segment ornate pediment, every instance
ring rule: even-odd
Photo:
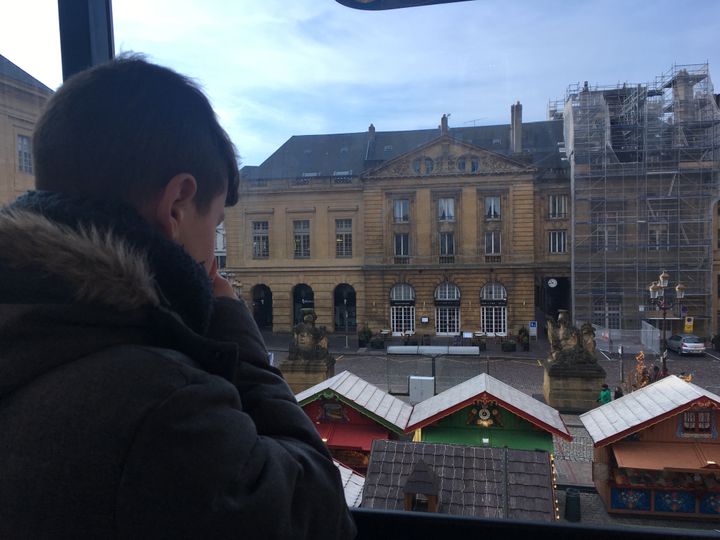
[[[496,175],[526,173],[532,172],[533,168],[500,154],[457,141],[448,136],[443,136],[416,149],[393,159],[366,173],[364,177],[370,179],[380,178],[453,176]]]

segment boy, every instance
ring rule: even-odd
[[[136,57],[125,57],[74,76],[53,96],[36,129],[33,141],[37,189],[0,212],[0,490],[0,538],[350,538],[355,534],[337,471],[322,441],[276,369],[268,366],[265,346],[249,311],[217,271],[213,255],[215,228],[224,219],[223,210],[236,203],[239,179],[234,148],[202,92],[185,77]]]

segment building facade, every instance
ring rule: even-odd
[[[691,317],[690,331],[708,337],[718,331],[717,277],[720,273],[717,263],[715,230],[720,181],[720,115],[707,64],[676,66],[650,83],[595,87],[586,84],[569,87],[561,113],[559,105],[552,116],[564,118],[566,151],[571,167],[572,215],[571,219],[572,249],[573,316],[576,321],[590,320],[597,327],[600,347],[614,343],[646,350],[659,350],[659,336],[664,317],[668,335],[685,330],[685,317]],[[664,271],[669,274],[672,287],[681,282],[685,287],[685,298],[663,314],[649,302],[648,286]]]
[[[522,123],[520,103],[512,106],[512,125],[450,129],[446,115],[437,130],[378,132],[373,125],[364,133],[293,137],[259,167],[243,167],[240,203],[226,214],[227,271],[252,307],[259,326],[287,332],[298,322],[301,307],[315,307],[318,324],[334,332],[353,331],[363,326],[397,335],[455,336],[464,331],[483,332],[491,336],[506,336],[560,308],[569,308],[569,170],[557,150],[562,140],[562,121]]]
[[[32,154],[32,135],[34,127],[46,102],[52,94],[51,90],[0,54],[0,205],[10,203],[21,194],[34,187],[34,180]]]

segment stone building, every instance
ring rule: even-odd
[[[569,307],[569,171],[558,152],[563,140],[563,121],[522,123],[520,103],[512,106],[512,125],[451,128],[445,114],[438,129],[382,132],[370,125],[368,132],[292,137],[260,166],[242,168],[241,203],[227,212],[227,271],[250,304],[261,327],[285,332],[298,322],[302,307],[315,307],[318,324],[334,332],[353,331],[367,324],[374,331],[388,330],[394,334],[455,335],[463,331],[482,331],[490,335],[514,334],[533,319],[542,322],[545,314]]]
[[[32,154],[32,133],[36,122],[46,102],[53,93],[50,89],[0,54],[0,205],[10,203],[21,194],[34,186]]]

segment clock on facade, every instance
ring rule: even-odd
[[[556,279],[552,278],[550,279],[549,279],[547,283],[549,287],[553,288],[557,286],[558,282]]]

